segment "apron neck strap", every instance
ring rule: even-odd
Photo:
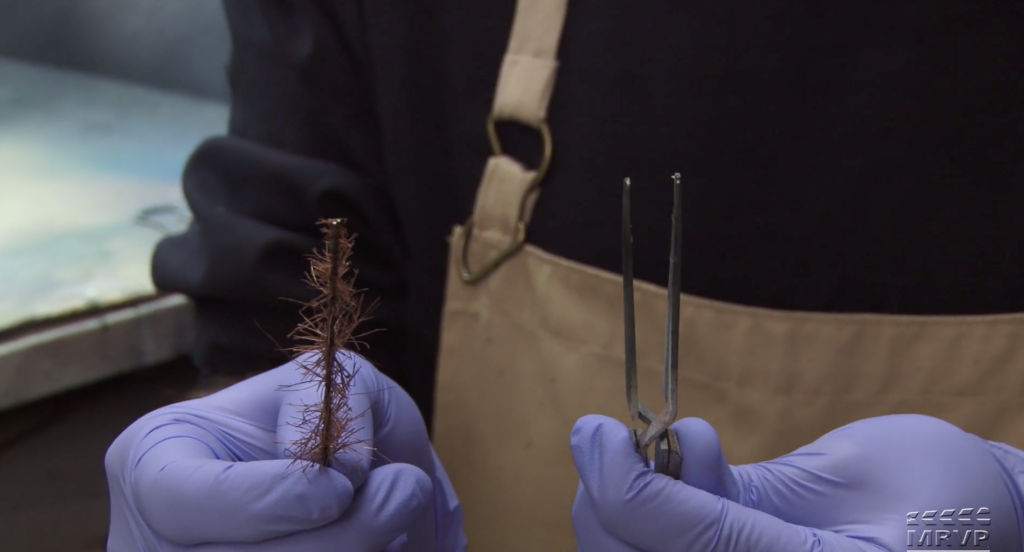
[[[500,72],[491,116],[493,120],[516,122],[539,129],[545,121],[558,65],[557,52],[569,0],[518,0],[512,29]]]
[[[466,233],[462,257],[462,280],[471,283],[481,280],[516,253],[525,242],[526,229],[536,196],[551,160],[552,142],[546,119],[558,65],[556,57],[569,0],[518,0],[508,46],[501,66],[493,105],[487,121],[487,129],[493,152],[488,161],[478,190],[473,212],[465,227]],[[543,143],[542,161],[537,169],[528,169],[522,163],[503,153],[496,126],[500,122],[514,122],[536,129]],[[500,252],[474,253],[472,239],[473,232],[488,232],[507,240],[507,245]]]

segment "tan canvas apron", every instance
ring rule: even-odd
[[[621,277],[551,255],[532,246],[512,247],[523,239],[533,194],[528,192],[538,173],[497,151],[487,163],[470,222],[453,230],[441,345],[434,442],[463,505],[470,548],[482,552],[575,551],[569,516],[577,482],[568,447],[569,430],[579,417],[594,412],[626,420]],[[680,413],[708,419],[719,431],[730,462],[743,463],[779,456],[853,420],[882,414],[914,412],[940,417],[985,437],[1024,447],[1024,315],[945,317],[822,314],[772,311],[683,296],[680,347]],[[515,121],[538,129],[548,139],[544,116],[554,84],[556,52],[568,0],[519,0],[508,49],[500,74],[491,120]],[[640,387],[643,401],[658,409],[667,302],[664,288],[637,283],[636,299]],[[468,233],[471,237],[465,264],[462,250]],[[488,274],[488,260],[505,258]]]

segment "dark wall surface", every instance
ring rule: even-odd
[[[4,56],[117,78],[215,100],[227,100],[225,67],[231,51],[221,1],[211,0],[0,0],[0,56]]]

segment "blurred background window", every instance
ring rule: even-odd
[[[180,176],[189,154],[204,138],[225,132],[227,120],[226,68],[230,47],[220,1],[213,0],[0,0],[0,489],[0,548],[28,552],[101,550],[108,516],[102,462],[104,449],[125,425],[150,408],[173,399],[171,395],[129,397],[111,387],[68,405],[67,392],[178,359],[186,352],[191,340],[191,308],[182,296],[157,294],[150,280],[150,256],[161,236],[185,229],[190,217],[181,193]],[[168,387],[151,377],[148,385]],[[93,409],[70,417],[76,408]]]

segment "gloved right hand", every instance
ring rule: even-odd
[[[733,467],[726,462],[715,430],[705,421],[689,417],[671,426],[678,436],[684,462],[681,482],[653,472],[636,451],[627,428],[616,420],[601,416],[587,416],[578,421],[571,434],[571,448],[581,480],[572,515],[581,552],[873,552],[935,549],[1021,551],[1024,540],[1024,452],[979,438],[939,419],[915,415],[895,415],[861,420],[838,429],[780,459]]]
[[[391,380],[355,354],[338,354],[348,368],[357,370],[349,402],[352,412],[358,414],[356,438],[361,445],[337,458],[336,465],[328,469],[294,463],[286,452],[297,437],[294,420],[302,405],[319,401],[317,387],[300,384],[302,370],[293,362],[244,381],[213,395],[164,407],[142,417],[123,432],[109,448],[105,461],[111,500],[111,523],[108,541],[108,552],[164,551],[235,552],[316,552],[334,550],[343,552],[414,551],[461,552],[466,548],[459,505],[448,479],[429,442],[424,422],[411,398]]]

